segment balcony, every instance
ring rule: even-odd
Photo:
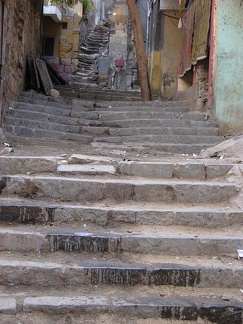
[[[43,14],[44,16],[48,16],[52,18],[55,22],[60,23],[62,20],[62,14],[58,7],[56,6],[43,6]]]

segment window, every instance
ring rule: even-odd
[[[42,56],[45,58],[54,58],[55,44],[55,37],[49,36],[44,36],[43,41],[43,51]]]

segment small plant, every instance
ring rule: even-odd
[[[76,4],[78,3],[82,3],[84,10],[89,10],[93,5],[93,4],[92,0],[51,0],[51,3],[56,4],[64,5],[65,4],[70,7],[72,7]]]

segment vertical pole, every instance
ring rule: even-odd
[[[150,101],[151,99],[150,89],[148,77],[148,73],[147,60],[145,47],[143,37],[142,29],[140,21],[139,13],[137,8],[135,0],[126,0],[130,14],[131,18],[134,35],[135,44],[136,48],[136,54],[138,71],[139,81],[140,83],[142,100],[145,101]]]

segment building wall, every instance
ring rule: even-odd
[[[238,0],[230,1],[230,6],[228,0],[215,0],[214,5],[216,10],[215,33],[215,38],[217,41],[216,47],[214,53],[214,79],[213,86],[215,113],[220,124],[221,132],[225,133],[229,132],[234,133],[239,131],[243,131],[243,97],[242,93],[243,81],[243,62],[242,58],[243,48],[243,0]]]
[[[181,46],[182,36],[181,29],[178,28],[178,20],[168,17],[169,16],[179,18],[181,14],[177,11],[165,11],[166,15],[169,15],[164,17],[164,40],[162,54],[162,73],[161,94],[161,98],[166,99],[173,97],[175,97],[176,93],[177,77],[178,65],[179,57]]]
[[[43,4],[42,0],[9,0],[5,2],[5,13],[6,20],[5,29],[3,33],[5,46],[5,53],[2,71],[3,81],[1,81],[1,90],[2,96],[1,105],[2,103],[1,112],[2,118],[9,102],[12,101],[17,100],[23,84],[23,80],[26,64],[26,55],[33,55],[39,57],[41,50],[41,26],[42,10]]]
[[[55,36],[56,39],[55,44],[55,52],[53,58],[48,58],[47,60],[54,70],[56,70],[64,80],[68,81],[70,80],[70,76],[75,70],[78,64],[79,43],[80,33],[80,26],[81,16],[79,15],[81,12],[80,6],[77,5],[76,7],[72,8],[65,7],[60,9],[62,10],[62,21],[59,23],[55,22],[51,17],[44,17],[43,24],[43,36]]]
[[[153,50],[149,57],[149,65],[151,89],[152,94],[157,94],[163,99],[169,99],[176,96],[177,86],[177,74],[180,50],[181,46],[181,40],[182,34],[180,29],[178,29],[178,20],[181,14],[176,10],[168,10],[160,12],[157,18],[157,27],[155,33]]]
[[[62,25],[62,24],[59,23],[59,24],[54,21],[51,17],[43,17],[43,36],[51,36],[55,37],[55,48],[54,57],[59,57],[60,53],[60,48],[59,48]]]

